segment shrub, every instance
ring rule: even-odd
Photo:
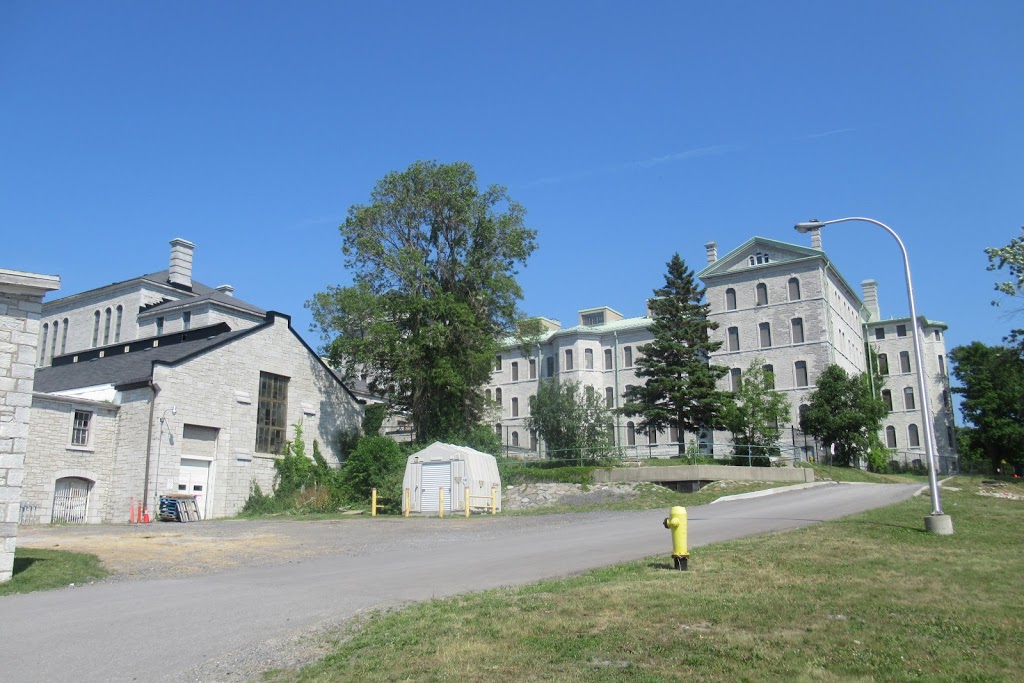
[[[339,475],[339,486],[345,497],[352,503],[365,504],[369,499],[373,488],[378,489],[378,497],[388,510],[400,509],[402,495],[401,486],[406,463],[406,458],[398,444],[389,438],[377,436],[363,438],[347,460]]]

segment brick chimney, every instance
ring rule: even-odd
[[[192,269],[194,244],[180,238],[176,238],[170,241],[171,249],[170,265],[168,281],[171,285],[190,290],[192,289]]]
[[[708,241],[705,245],[707,257],[707,264],[710,265],[717,261],[717,243],[713,241]]]
[[[862,281],[863,298],[865,307],[867,308],[871,317],[870,319],[876,321],[881,319],[878,299],[877,286],[877,282],[872,279]]]

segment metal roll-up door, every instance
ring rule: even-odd
[[[439,507],[439,490],[444,488],[444,510],[449,513],[452,509],[451,462],[443,462],[439,463],[422,463],[422,490],[420,504],[420,513],[426,513],[437,512]]]

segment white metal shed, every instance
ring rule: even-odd
[[[444,490],[444,509],[446,513],[465,510],[465,492],[469,490],[471,508],[483,508],[490,505],[490,494],[495,490],[497,510],[501,509],[501,484],[495,457],[468,447],[437,442],[408,457],[403,483],[403,492],[408,491],[409,511],[415,513],[439,513],[440,490]]]

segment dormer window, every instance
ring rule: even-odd
[[[767,264],[770,262],[770,258],[768,254],[763,252],[757,252],[748,258],[748,262],[750,266],[758,265],[763,264]]]

